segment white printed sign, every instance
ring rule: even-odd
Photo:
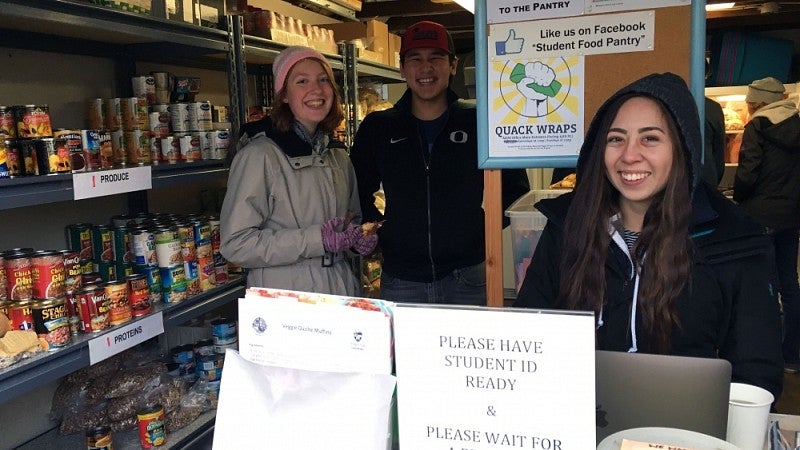
[[[582,14],[584,10],[584,0],[563,0],[559,1],[537,0],[496,0],[490,1],[487,5],[487,23],[493,23],[514,22],[552,18],[574,16]]]
[[[390,318],[383,313],[334,304],[311,304],[294,301],[253,297],[239,298],[239,352],[243,358],[258,364],[308,370],[338,372],[391,373],[391,333]]]
[[[93,339],[88,342],[90,364],[95,364],[103,360],[159,335],[164,332],[162,312],[158,312],[136,321],[122,326],[116,327],[109,332],[103,335]]]
[[[653,51],[655,28],[654,10],[617,14],[575,17],[563,19],[541,20],[526,22],[522,24],[499,24],[488,27],[488,45],[490,62],[515,58],[548,57],[557,57],[576,54],[587,55],[620,53],[646,51]]]
[[[138,166],[135,167],[78,173],[73,174],[73,185],[74,199],[76,200],[152,189],[152,172],[150,166]]]
[[[394,326],[399,438],[403,448],[422,450],[460,449],[481,450],[515,448],[540,449],[588,449],[596,447],[594,319],[592,313],[565,313],[477,308],[429,307],[397,304],[394,308]]]
[[[658,8],[680,6],[687,6],[691,5],[691,0],[585,0],[585,9],[586,13],[603,13],[624,11],[631,10]]]

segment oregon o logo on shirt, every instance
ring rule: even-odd
[[[457,131],[451,132],[450,137],[451,142],[456,143],[462,144],[467,142],[469,134],[465,131],[459,130]]]

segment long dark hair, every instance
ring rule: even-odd
[[[607,108],[587,158],[578,169],[574,198],[566,216],[564,234],[564,250],[560,263],[561,278],[557,303],[562,309],[589,310],[599,314],[606,298],[606,287],[604,269],[611,237],[608,231],[610,218],[619,211],[619,193],[607,178],[604,157],[608,131],[621,106],[632,97],[641,96],[653,99],[658,105],[668,125],[668,131],[673,141],[673,163],[665,188],[655,196],[645,215],[641,234],[631,253],[635,264],[643,264],[638,299],[645,329],[655,350],[661,353],[669,352],[673,327],[680,327],[680,319],[677,312],[678,298],[689,282],[692,249],[689,234],[691,219],[691,195],[687,181],[689,174],[684,147],[674,120],[660,100],[635,93],[622,96]]]
[[[339,87],[336,82],[331,68],[327,63],[314,58],[314,60],[320,63],[327,75],[334,92],[333,104],[328,114],[318,126],[322,130],[326,133],[330,133],[338,127],[344,118],[344,113],[342,105],[342,99]],[[287,76],[283,87],[274,100],[274,105],[271,114],[272,121],[276,129],[282,132],[288,132],[291,128],[294,116],[288,104],[285,100],[287,95],[287,85],[289,77]],[[294,69],[294,65],[289,72]]]

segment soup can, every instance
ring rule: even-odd
[[[8,253],[4,254],[4,266],[9,300],[18,302],[32,299],[33,293],[32,266],[31,257],[30,253],[25,252],[23,253]]]
[[[152,306],[150,302],[150,291],[147,276],[143,274],[132,274],[126,277],[128,288],[128,296],[132,311],[132,315],[135,317],[141,316],[150,313],[152,310]]]
[[[86,433],[86,442],[87,450],[113,450],[112,436],[110,427],[106,425],[101,425],[89,429]]]
[[[101,331],[107,329],[110,325],[109,306],[109,302],[103,286],[96,283],[83,286],[80,290],[76,292],[79,308],[78,308],[81,321],[81,328],[84,333],[89,333]]]
[[[97,264],[101,261],[109,262],[114,260],[113,241],[113,233],[110,227],[104,224],[92,225],[92,238],[93,258]]]
[[[227,263],[216,264],[216,262],[214,266],[215,270],[215,276],[216,284],[219,285],[226,283],[229,281],[228,267]]]
[[[87,102],[87,117],[88,127],[92,129],[102,129],[106,127],[106,121],[103,98],[90,98]]]
[[[39,300],[32,303],[31,307],[34,329],[38,336],[44,339],[48,346],[48,350],[56,350],[65,347],[71,340],[71,333],[69,327],[69,318],[67,311],[65,297],[55,299]]]
[[[7,106],[0,106],[0,134],[5,134],[7,138],[12,139],[16,139],[17,135],[16,120],[13,107]]]
[[[29,300],[19,301],[13,303],[8,308],[8,318],[11,324],[11,329],[16,330],[21,330],[25,331],[33,329],[33,321],[31,305],[33,301]]]
[[[166,440],[166,431],[164,419],[164,408],[159,404],[148,405],[136,412],[139,432],[140,444],[143,449],[150,449],[164,444]]]
[[[17,136],[20,138],[37,138],[52,137],[52,129],[48,105],[24,105],[15,108],[17,127]]]
[[[154,231],[155,239],[155,247],[156,255],[159,267],[170,267],[184,263],[183,262],[181,247],[177,229],[173,228],[161,228]]]
[[[112,326],[122,324],[131,320],[132,316],[132,311],[128,296],[127,283],[124,279],[107,282],[104,286],[105,293],[108,298],[109,304],[109,321]]]
[[[66,292],[66,288],[65,284],[66,274],[63,255],[59,252],[54,250],[38,251],[31,255],[32,297],[39,299],[45,299],[62,298]]]
[[[121,129],[122,119],[121,99],[117,97],[113,98],[108,98],[104,99],[103,104],[105,123],[104,129],[111,131]]]
[[[157,266],[158,262],[155,250],[155,236],[153,232],[146,228],[140,228],[131,229],[129,238],[133,253],[133,262],[139,266]]]

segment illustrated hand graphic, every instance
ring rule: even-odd
[[[506,40],[504,41],[495,41],[496,51],[496,55],[516,54],[521,53],[524,42],[524,39],[517,39],[515,36],[515,30],[511,29]]]
[[[554,97],[560,90],[562,86],[555,78],[555,73],[552,68],[538,61],[525,63],[524,65],[519,62],[513,69],[509,79],[516,84],[519,91],[527,98],[537,100],[543,100],[549,97]]]

